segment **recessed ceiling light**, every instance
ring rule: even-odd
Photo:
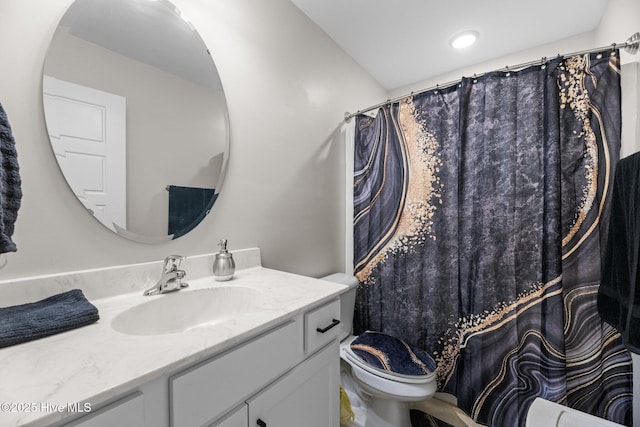
[[[478,33],[474,31],[466,31],[453,37],[451,41],[451,46],[456,49],[463,49],[468,47],[474,44],[478,37]]]

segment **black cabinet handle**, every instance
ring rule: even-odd
[[[257,423],[258,426],[263,427],[267,427],[267,426],[266,422],[262,421],[264,420],[258,419],[256,423]]]
[[[334,319],[333,319],[331,324],[324,328],[316,328],[317,332],[324,333],[325,333],[336,326],[340,323],[340,320]]]

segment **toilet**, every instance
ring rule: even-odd
[[[385,370],[366,361],[359,350],[353,350],[351,344],[360,338],[362,340],[367,333],[360,337],[353,337],[352,331],[356,292],[358,282],[356,278],[343,273],[337,273],[322,278],[325,280],[342,284],[348,286],[349,290],[341,295],[341,321],[340,341],[341,373],[343,385],[347,390],[353,405],[355,399],[357,408],[362,404],[366,412],[364,427],[411,427],[409,407],[407,403],[423,400],[433,396],[436,390],[436,381],[435,364],[433,371],[427,374],[409,374]],[[378,333],[374,338],[380,337],[392,341],[400,341],[395,338]],[[346,383],[355,383],[357,390],[349,390]],[[358,410],[355,415],[358,422]]]

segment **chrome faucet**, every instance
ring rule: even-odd
[[[143,295],[146,296],[165,293],[179,290],[188,286],[188,284],[181,282],[181,279],[185,277],[186,273],[185,271],[179,269],[181,261],[185,259],[185,256],[175,255],[171,255],[164,259],[164,265],[162,275],[159,281],[152,287],[144,291]]]

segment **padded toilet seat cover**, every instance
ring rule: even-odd
[[[424,376],[433,374],[436,370],[436,364],[433,358],[427,353],[418,349],[398,338],[381,333],[368,331],[355,338],[350,345],[351,350],[360,360],[377,369],[394,374],[405,376]]]

